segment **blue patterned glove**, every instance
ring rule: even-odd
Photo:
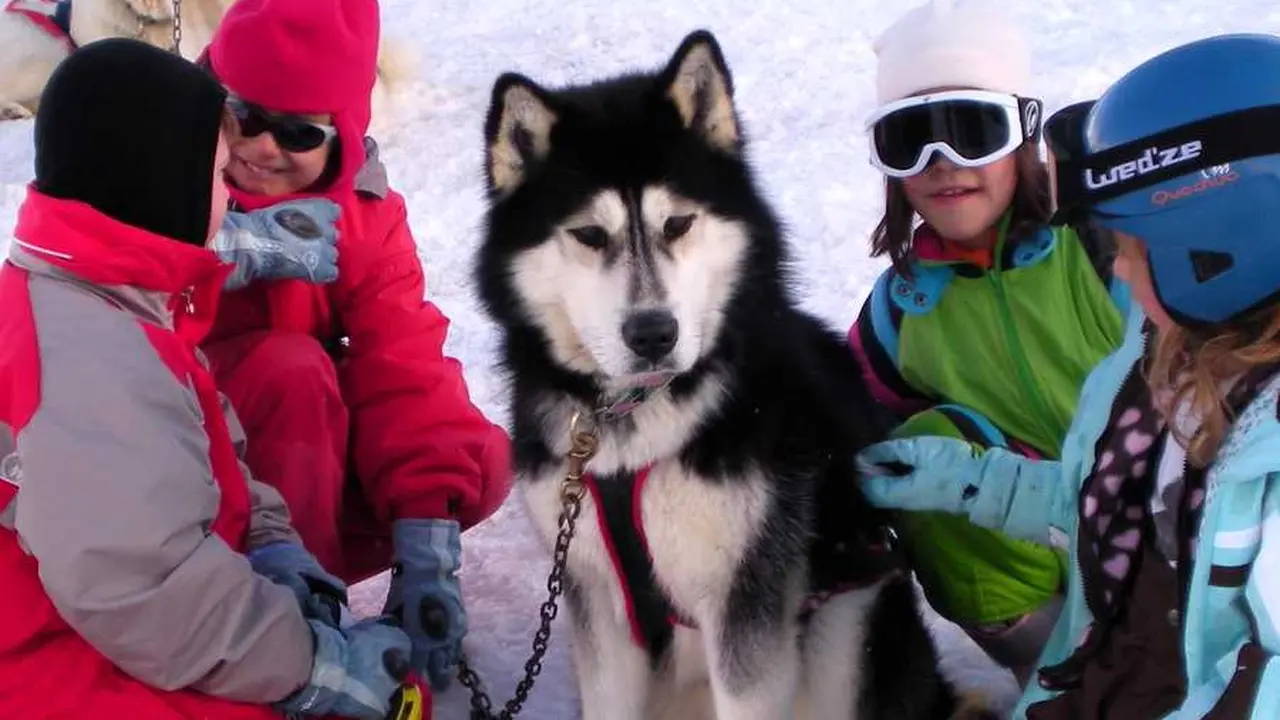
[[[294,592],[305,618],[320,620],[335,628],[341,625],[341,607],[348,605],[347,588],[343,581],[324,570],[312,554],[299,544],[282,541],[267,544],[252,550],[246,555],[254,571],[280,585],[284,585]]]
[[[390,700],[408,674],[407,658],[412,644],[406,634],[387,619],[368,619],[340,630],[315,620],[307,620],[315,640],[315,655],[308,683],[290,696],[274,704],[275,709],[291,718],[299,716],[337,716],[362,720],[383,720],[390,710]]]
[[[1059,492],[1064,483],[1059,462],[1033,460],[1001,448],[984,449],[965,441],[948,437],[917,437],[883,442],[867,448],[857,456],[858,469],[864,476],[861,488],[873,506],[911,511],[933,511],[965,515],[975,524],[1024,537],[1043,538],[1049,520],[1059,524],[1072,493]]]
[[[224,262],[234,263],[235,268],[223,286],[226,291],[237,290],[256,280],[301,279],[320,284],[337,280],[337,221],[341,213],[340,206],[325,198],[309,198],[284,203],[248,213],[228,212],[219,231],[210,246]]]
[[[449,687],[461,654],[461,642],[467,631],[467,619],[457,573],[461,565],[460,524],[453,520],[403,519],[392,524],[395,553],[392,578],[384,613],[402,618],[402,625],[414,643],[410,665],[419,675],[425,674],[432,688],[441,692]]]

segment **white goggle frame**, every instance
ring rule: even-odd
[[[1040,131],[1041,101],[998,92],[979,90],[952,90],[904,98],[882,106],[869,116],[864,124],[864,130],[869,136],[869,162],[886,176],[897,178],[905,178],[919,174],[929,165],[935,152],[941,154],[957,166],[968,168],[984,166],[1009,155],[1026,141],[1035,139]],[[919,152],[913,165],[908,169],[895,168],[885,163],[878,152],[872,131],[877,123],[896,112],[916,107],[954,101],[974,102],[995,106],[1003,111],[1009,130],[1007,139],[1002,146],[977,159],[966,159],[946,142],[936,141],[925,144]]]

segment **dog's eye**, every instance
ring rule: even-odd
[[[569,233],[579,242],[585,246],[594,250],[600,250],[607,246],[609,238],[608,234],[602,227],[595,225],[589,225],[569,229]]]
[[[689,215],[673,216],[669,217],[665,222],[663,228],[663,233],[666,240],[670,241],[678,239],[687,233],[690,229],[695,218],[695,214],[687,214]]]

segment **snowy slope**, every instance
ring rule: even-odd
[[[911,0],[797,0],[744,3],[739,0],[655,0],[624,5],[609,0],[474,2],[470,0],[383,0],[385,31],[416,44],[422,60],[414,81],[397,93],[393,110],[376,127],[394,185],[405,194],[428,274],[429,296],[455,320],[448,350],[466,363],[468,381],[479,404],[496,418],[506,419],[503,382],[491,369],[495,335],[474,300],[468,271],[482,213],[480,128],[492,80],[503,70],[517,70],[546,83],[581,81],[632,68],[661,65],[688,31],[703,26],[717,33],[735,76],[737,99],[764,187],[789,225],[808,306],[839,326],[847,326],[883,263],[866,259],[866,239],[878,219],[881,181],[867,164],[861,121],[873,106],[873,57],[869,43]],[[1011,4],[1034,38],[1037,88],[1050,109],[1094,95],[1138,61],[1178,43],[1219,32],[1280,31],[1280,6],[1270,0],[1170,1],[1156,4],[1123,0],[1044,0]],[[521,670],[544,592],[547,555],[532,536],[519,502],[510,502],[496,517],[467,535],[464,579],[472,626],[467,648],[487,682],[505,699]],[[7,244],[24,183],[31,177],[31,122],[0,124],[0,250]],[[562,720],[578,716],[562,626],[558,626],[550,659],[523,717]],[[1007,702],[1014,694],[1008,675],[995,671],[954,627],[937,623],[949,670],[968,684],[979,684]],[[438,718],[465,718],[465,695],[457,687],[439,700]],[[357,609],[375,610],[386,578],[357,588]]]

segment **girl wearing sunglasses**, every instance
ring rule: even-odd
[[[233,155],[227,172],[237,187],[247,192],[264,195],[281,195],[319,184],[327,166],[333,173],[338,165],[330,162],[331,154],[324,151],[327,144],[337,136],[331,115],[274,113],[229,92],[228,105],[237,121],[232,141]]]
[[[872,256],[888,256],[892,264],[878,279],[849,336],[875,395],[903,420],[894,437],[941,435],[962,439],[980,448],[1001,447],[1035,457],[1055,457],[1074,413],[1078,390],[1087,373],[1122,341],[1126,286],[1112,278],[1107,238],[1088,229],[1049,224],[1048,180],[1039,156],[1041,101],[1024,96],[1031,76],[1028,43],[996,6],[971,0],[936,0],[906,14],[878,40],[877,91],[881,106],[868,120],[872,164],[885,175],[886,211],[872,238]],[[899,513],[898,534],[932,606],[961,627],[996,661],[1025,683],[1060,609],[1065,577],[1065,553],[970,524],[966,517],[938,512]]]
[[[375,143],[368,137],[380,26],[377,0],[236,0],[220,23],[202,62],[227,90],[234,121],[227,174],[232,201],[238,208],[255,209],[299,199],[324,198],[340,206],[337,278],[326,284],[297,280],[258,282],[226,295],[204,348],[219,384],[236,408],[248,436],[247,465],[286,499],[301,540],[325,568],[349,585],[396,566],[385,610],[400,615],[413,642],[412,669],[438,689],[449,685],[468,623],[457,571],[461,562],[460,533],[494,512],[509,491],[509,438],[471,402],[460,364],[443,353],[450,320],[426,297],[426,283],[403,196],[391,189]],[[259,568],[272,575],[296,574],[296,547],[254,556]],[[324,227],[334,218],[302,217],[297,224]]]

